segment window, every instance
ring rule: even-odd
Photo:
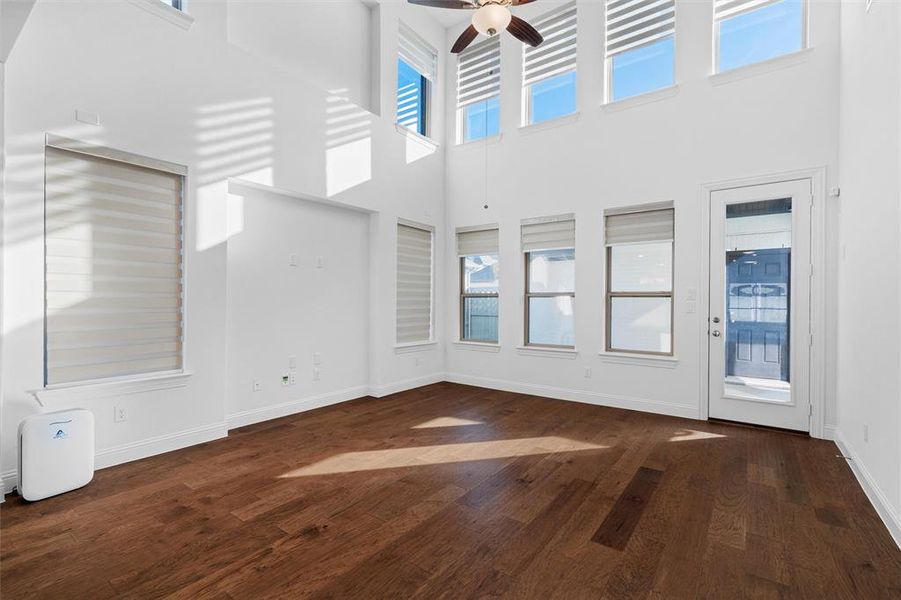
[[[716,73],[726,71],[773,58],[800,50],[806,46],[806,0],[714,0],[714,28],[716,55],[715,64]]]
[[[169,5],[178,10],[184,10],[184,4],[183,0],[162,0],[164,3]]]
[[[525,261],[525,345],[574,348],[575,220],[571,215],[524,220],[521,227],[522,245]]]
[[[605,240],[607,248],[606,351],[672,355],[672,305],[674,212],[671,203],[661,203],[638,208],[609,211],[605,214]]]
[[[396,338],[397,344],[405,344],[432,341],[432,273],[433,231],[431,227],[410,222],[399,222],[397,228]]]
[[[460,340],[469,341],[494,343],[498,342],[498,294],[499,290],[498,233],[496,226],[471,228],[458,228],[457,233],[457,247],[460,264]]]
[[[85,146],[59,138],[48,141],[45,157],[45,385],[74,383],[182,369],[183,319],[182,223],[183,167],[131,156],[126,163],[124,153]],[[147,168],[150,163],[161,168]]]
[[[432,90],[432,86],[437,79],[437,51],[404,23],[400,21],[399,30],[399,56],[397,66],[397,124],[425,136],[430,134],[429,126]]]
[[[523,119],[525,125],[536,124],[574,113],[577,108],[576,87],[577,23],[576,3],[571,2],[541,17],[533,24],[544,37],[544,42],[536,48],[524,44],[523,95]]]
[[[675,0],[654,0],[636,3],[631,0],[606,0],[606,25],[607,89],[608,101],[614,101],[654,91],[675,84],[674,67]]]
[[[500,83],[500,36],[494,36],[485,41],[470,47],[459,55],[457,79],[457,105],[459,113],[460,133],[458,140],[462,142],[474,141],[499,134],[499,121],[500,105],[499,101]]]

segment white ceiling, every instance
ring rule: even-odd
[[[447,28],[463,22],[468,22],[472,16],[472,11],[468,10],[454,9],[448,9],[428,7],[417,6],[414,8],[425,12],[444,27]]]

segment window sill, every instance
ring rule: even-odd
[[[503,137],[503,133],[498,133],[498,134],[474,140],[463,142],[458,142],[455,147],[462,150],[473,148],[482,147],[486,145],[493,145],[499,143]]]
[[[534,346],[518,346],[517,350],[520,355],[531,356],[545,357],[563,359],[575,359],[578,355],[578,351],[573,348],[561,348]]]
[[[395,354],[402,354],[407,353],[428,351],[437,348],[438,342],[433,340],[433,341],[414,342],[395,344]]]
[[[127,0],[132,4],[185,30],[189,30],[192,26],[194,22],[194,17],[183,11],[166,4],[159,0]]]
[[[498,343],[480,342],[458,340],[453,342],[454,345],[463,350],[496,353],[500,351],[501,347]]]
[[[615,112],[649,104],[674,97],[679,93],[679,85],[675,84],[664,88],[618,100],[608,102],[602,105],[603,110],[607,112]]]
[[[519,132],[522,134],[530,134],[545,130],[552,129],[577,122],[581,119],[581,112],[577,112],[535,124],[523,125],[519,127]]]
[[[118,379],[83,383],[61,384],[30,391],[28,392],[42,405],[65,403],[115,396],[121,396],[177,388],[186,386],[192,373],[180,371],[176,372]]]
[[[395,122],[395,127],[398,133],[402,134],[408,139],[418,142],[425,146],[431,150],[437,150],[440,146],[438,142],[428,137],[413,131]]]
[[[757,76],[802,64],[808,60],[813,48],[809,47],[797,51],[760,62],[717,73],[711,74],[708,78],[712,85],[721,85]]]
[[[678,365],[679,361],[675,356],[661,356],[646,354],[635,354],[620,352],[612,352],[602,351],[598,353],[602,361],[610,363],[673,369]]]

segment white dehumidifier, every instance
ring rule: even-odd
[[[20,423],[18,430],[19,456],[17,489],[20,496],[29,501],[36,501],[82,487],[92,480],[94,472],[94,454],[95,448],[94,417],[92,412],[84,409],[72,409],[29,416]]]

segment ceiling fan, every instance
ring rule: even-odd
[[[468,28],[461,34],[452,47],[451,52],[456,54],[462,52],[476,38],[479,33],[490,37],[505,29],[519,40],[533,47],[540,45],[543,41],[543,37],[532,25],[510,13],[509,7],[528,3],[535,0],[407,0],[413,4],[441,8],[471,10],[476,11]]]

